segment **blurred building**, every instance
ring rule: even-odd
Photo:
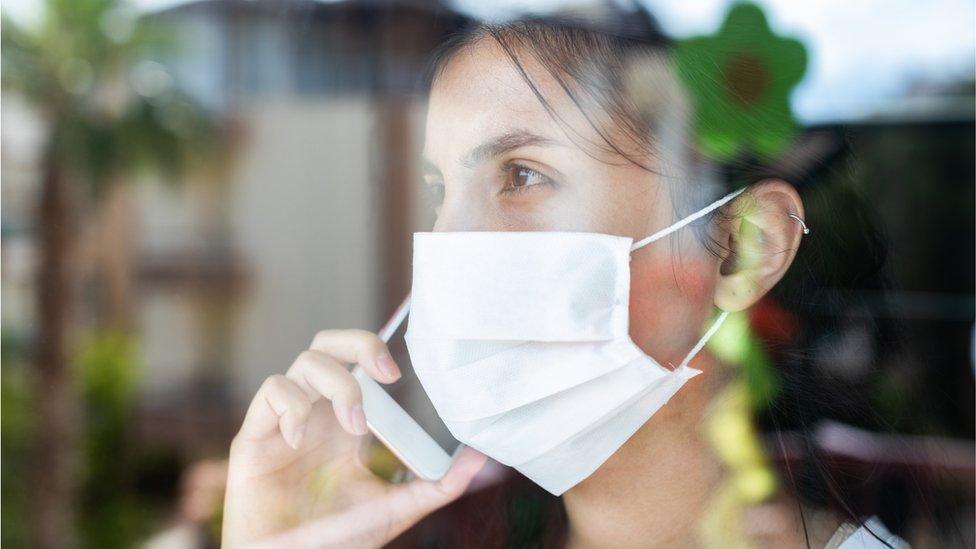
[[[173,443],[192,455],[223,453],[247,401],[265,376],[284,371],[321,328],[377,328],[407,293],[411,232],[431,226],[428,212],[420,200],[419,153],[422,140],[427,61],[433,48],[467,20],[436,1],[355,2],[200,0],[145,15],[171,34],[176,47],[160,61],[175,88],[222,119],[232,151],[230,165],[201,180],[176,182],[145,179],[108,205],[98,222],[89,256],[113,255],[132,263],[132,316],[144,358],[141,425],[156,444]],[[4,270],[4,327],[30,334],[32,301],[31,232],[40,138],[44,126],[13,97],[4,97],[3,167],[4,239]]]
[[[465,21],[436,2],[250,2],[231,0],[206,0],[184,4],[150,16],[178,32],[179,51],[164,62],[180,89],[230,122],[235,144],[234,163],[223,181],[202,182],[177,193],[154,184],[140,187],[140,279],[144,281],[140,314],[150,386],[158,390],[158,407],[178,410],[175,395],[190,387],[220,393],[228,386],[236,391],[217,399],[192,397],[193,402],[227,404],[233,410],[199,410],[195,417],[240,419],[237,403],[246,402],[266,375],[284,371],[319,329],[353,327],[376,330],[407,291],[411,232],[430,225],[417,193],[427,57],[435,46]]]

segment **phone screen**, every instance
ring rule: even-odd
[[[451,434],[445,424],[441,421],[415,373],[409,355],[404,336],[409,319],[409,314],[406,319],[389,339],[388,344],[391,354],[401,371],[402,377],[396,382],[392,384],[380,384],[384,389],[434,440],[448,455],[452,455],[460,444]]]

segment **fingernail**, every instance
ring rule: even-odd
[[[368,432],[365,415],[361,405],[357,404],[351,408],[350,413],[352,426],[357,435],[364,435]]]
[[[290,429],[286,431],[282,431],[282,436],[285,441],[287,445],[293,449],[297,449],[297,444],[295,438],[295,431]]]
[[[356,430],[353,407],[346,405],[339,405],[337,402],[335,410],[337,418],[343,429],[351,434],[355,434]]]
[[[384,375],[386,377],[390,379],[397,379],[401,376],[398,368],[392,358],[387,354],[381,354],[376,361],[377,367]]]

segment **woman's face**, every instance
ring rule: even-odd
[[[576,144],[603,144],[602,138],[549,74],[525,55],[523,66],[564,124],[555,121],[502,50],[492,39],[484,39],[455,55],[435,81],[430,96],[424,157],[426,183],[443,192],[434,231],[565,231],[606,233],[639,239],[675,222],[667,181],[617,156],[596,154],[594,146],[583,149]],[[658,362],[678,364],[698,337],[711,311],[719,261],[702,247],[689,228],[634,252],[631,263],[631,337]],[[600,128],[612,138],[617,137],[610,122]],[[599,112],[586,113],[595,120],[602,119]]]

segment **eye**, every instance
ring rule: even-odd
[[[506,176],[505,187],[501,190],[504,192],[521,192],[531,187],[542,185],[549,185],[553,184],[552,179],[533,169],[517,164],[512,164],[506,167]]]

